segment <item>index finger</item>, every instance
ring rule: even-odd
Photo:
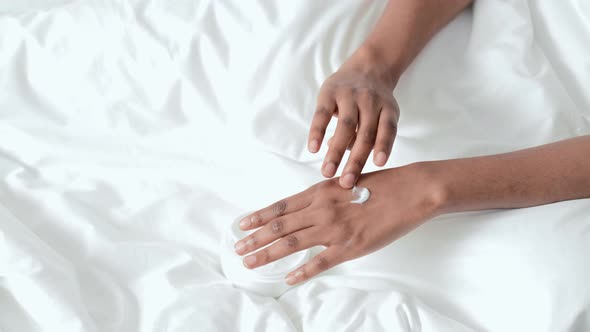
[[[318,152],[320,148],[325,135],[326,129],[335,111],[336,105],[334,100],[327,92],[320,91],[320,94],[318,98],[316,110],[313,117],[308,137],[308,150],[313,153]]]
[[[352,149],[351,153],[342,173],[340,180],[340,185],[347,190],[353,187],[362,171],[368,157],[373,147],[377,133],[377,128],[378,121],[377,117],[368,112],[364,112],[365,116],[360,118],[357,139]]]
[[[272,220],[279,217],[299,211],[307,207],[311,204],[311,197],[307,190],[278,201],[260,210],[254,212],[241,219],[239,225],[242,230],[247,230],[257,228],[265,225]]]

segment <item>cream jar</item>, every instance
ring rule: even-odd
[[[309,261],[310,253],[309,249],[297,252],[276,261],[257,268],[251,269],[246,268],[243,264],[243,258],[246,256],[241,256],[235,253],[234,245],[239,240],[254,232],[256,230],[244,231],[239,228],[239,221],[246,215],[243,215],[234,221],[223,237],[222,243],[221,264],[222,270],[227,279],[232,282],[234,286],[250,291],[259,295],[277,297],[281,295],[292,286],[285,283],[285,276],[289,273]]]

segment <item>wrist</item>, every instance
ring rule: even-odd
[[[369,43],[365,43],[354,52],[347,60],[344,65],[357,70],[378,72],[382,79],[390,83],[392,90],[397,84],[404,69],[402,62],[394,56],[388,56],[384,50]]]
[[[424,162],[419,162],[408,165],[421,181],[423,188],[422,192],[426,195],[423,200],[423,205],[432,217],[453,212],[453,208],[452,182],[447,179],[448,178],[444,171],[444,164],[436,161],[428,161]]]

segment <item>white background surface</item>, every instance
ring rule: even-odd
[[[318,86],[359,45],[379,15],[385,1],[157,1],[88,1],[0,1],[0,38],[0,331],[357,331],[587,331],[590,327],[590,201],[582,200],[512,211],[486,211],[438,218],[377,253],[343,265],[275,299],[256,296],[233,287],[220,272],[218,248],[222,233],[239,213],[262,207],[319,181],[320,156],[309,155],[304,148]],[[472,11],[465,12],[433,40],[402,79],[395,93],[402,110],[400,128],[389,167],[417,161],[503,152],[590,133],[590,6],[588,1],[478,1]]]

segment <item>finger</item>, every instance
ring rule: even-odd
[[[241,219],[239,225],[241,230],[247,230],[257,228],[263,226],[273,219],[299,211],[305,208],[311,204],[311,196],[308,190],[302,192],[276,202],[269,206],[260,210],[254,212]]]
[[[352,150],[353,145],[354,147],[354,143],[356,140],[356,135],[354,135],[350,140],[350,142],[347,147],[346,150]],[[335,137],[330,137],[330,139],[328,141],[328,146],[330,146],[331,141],[332,143],[332,138],[334,138]]]
[[[349,158],[343,171],[343,175],[340,179],[340,184],[343,188],[348,189],[352,188],[356,182],[374,146],[377,133],[378,120],[378,116],[376,112],[367,110],[365,108],[365,112],[361,112],[359,122],[359,129],[357,135],[356,134],[357,139],[352,150]]]
[[[317,238],[318,238],[317,230],[313,227],[309,227],[285,236],[276,242],[269,246],[244,258],[243,262],[246,267],[251,269],[265,265],[299,251],[307,249],[318,244]]]
[[[314,257],[307,263],[286,275],[286,281],[290,286],[307,280],[339,264],[345,260],[338,247],[332,246]]]
[[[358,120],[358,111],[355,103],[349,97],[338,102],[339,116],[334,137],[329,148],[322,168],[322,172],[325,177],[333,177],[336,172],[347,147],[356,131]]]
[[[332,96],[325,92],[321,91],[318,98],[317,107],[313,117],[308,137],[308,150],[313,153],[318,152],[321,146],[322,141],[323,141],[326,129],[330,121],[336,110],[336,105]]]
[[[347,148],[347,150],[352,150],[352,149],[354,145],[355,140],[356,142],[356,133],[352,138]],[[327,144],[329,147],[331,144],[331,142],[333,138],[332,136],[328,141]]]
[[[307,218],[300,213],[296,213],[273,219],[260,229],[237,242],[236,241],[235,247],[236,253],[243,255],[257,250],[283,237],[313,225],[311,218]]]
[[[378,166],[384,166],[390,156],[397,132],[397,123],[398,119],[394,110],[389,106],[384,106],[379,118],[379,122],[373,156],[374,158],[374,164]]]
[[[347,150],[352,150],[357,138],[357,137],[356,133],[351,139],[351,140],[347,148]]]

